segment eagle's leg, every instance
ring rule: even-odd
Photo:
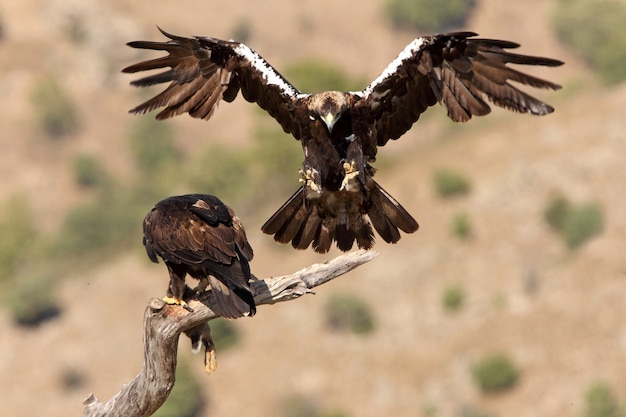
[[[205,373],[210,374],[217,369],[216,350],[211,334],[211,330],[207,322],[186,331],[185,334],[191,339],[192,347],[192,351],[195,353],[199,352],[200,348],[204,345],[205,353],[204,363],[205,365]]]
[[[209,284],[209,280],[208,277],[204,276],[200,278],[199,277],[199,282],[197,286],[193,288],[193,291],[198,294],[200,294],[205,291]]]
[[[309,168],[305,169],[307,170],[299,169],[299,173],[301,177],[298,181],[303,184],[310,189],[315,192],[320,193],[321,191],[320,187],[316,183],[314,180],[314,171]]]
[[[346,162],[343,163],[344,174],[344,178],[341,183],[340,190],[346,189],[350,185],[350,181],[358,176],[359,172],[356,168],[356,164],[353,159],[350,163]]]
[[[194,312],[183,299],[184,292],[186,287],[185,280],[186,271],[184,266],[170,263],[166,263],[170,274],[170,281],[167,293],[167,295],[161,299],[166,303],[172,305],[179,305],[191,312]]]

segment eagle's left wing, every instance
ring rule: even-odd
[[[231,251],[235,251],[237,255],[245,257],[245,260],[250,261],[253,257],[253,250],[247,239],[245,231],[241,222],[232,209],[224,204],[216,198],[213,201],[206,196],[187,208],[204,222],[212,227],[209,232],[213,237],[209,240],[213,242],[219,242],[223,244],[228,244],[230,256],[235,256]]]
[[[369,121],[373,128],[378,146],[382,146],[390,139],[396,139],[406,132],[428,107],[440,102],[446,107],[449,117],[456,122],[468,121],[471,117],[488,114],[491,110],[486,100],[509,110],[540,115],[551,113],[555,109],[513,86],[509,81],[534,87],[556,90],[561,86],[510,68],[507,64],[558,66],[563,62],[553,59],[515,54],[505,50],[520,46],[508,41],[474,38],[477,34],[470,32],[457,32],[418,38],[411,42],[386,69],[383,73],[359,94],[369,113]]]
[[[194,118],[210,119],[221,100],[232,102],[240,90],[246,100],[256,103],[278,121],[286,132],[299,138],[298,125],[290,110],[294,107],[294,103],[302,94],[294,87],[258,54],[247,46],[237,42],[204,37],[186,38],[169,34],[159,28],[162,33],[171,40],[164,42],[136,41],[127,44],[134,48],[166,51],[169,55],[135,64],[122,69],[125,74],[170,67],[166,70],[131,82],[134,86],[145,87],[163,83],[170,83],[166,89],[154,97],[132,109],[131,113],[142,114],[158,108],[165,108],[155,117],[160,120],[188,112]]]

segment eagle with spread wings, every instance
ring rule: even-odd
[[[157,203],[146,216],[143,223],[144,235],[143,240],[148,257],[156,264],[161,257],[169,270],[170,280],[165,301],[170,304],[177,304],[189,308],[184,299],[187,288],[185,278],[187,274],[200,281],[193,291],[200,292],[210,287],[212,291],[221,316],[227,318],[236,318],[255,315],[256,310],[253,293],[249,285],[251,278],[249,263],[253,256],[253,251],[247,240],[245,231],[239,219],[230,208],[215,196],[199,194],[190,194],[167,198]]]
[[[137,41],[127,44],[134,48],[165,51],[167,55],[128,66],[122,72],[132,73],[165,68],[165,70],[130,82],[134,86],[145,87],[169,82],[165,90],[131,110],[136,115],[163,108],[155,117],[160,120],[186,113],[195,118],[210,120],[221,101],[232,102],[240,92],[247,101],[256,103],[276,120],[285,131],[301,142],[304,154],[299,188],[262,227],[263,232],[273,235],[277,242],[290,243],[297,249],[307,249],[311,244],[316,252],[326,253],[335,241],[339,250],[348,251],[356,243],[359,248],[370,249],[374,242],[374,228],[384,241],[395,244],[400,238],[400,231],[411,233],[418,229],[418,222],[373,179],[375,171],[371,164],[375,161],[378,147],[399,138],[411,128],[425,110],[439,102],[446,108],[448,116],[455,122],[466,122],[473,116],[482,116],[491,112],[488,102],[513,111],[541,116],[553,112],[553,108],[516,87],[513,83],[557,91],[561,86],[512,68],[508,64],[555,67],[563,63],[554,59],[518,54],[508,51],[520,45],[509,41],[479,38],[473,32],[458,32],[420,37],[410,42],[379,76],[363,90],[352,92],[329,91],[303,94],[257,53],[242,43],[200,36],[191,38],[172,35],[160,30],[169,40],[165,42]]]

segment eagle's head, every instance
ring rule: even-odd
[[[312,121],[318,119],[323,122],[329,134],[332,133],[333,128],[344,112],[345,112],[349,109],[350,105],[349,95],[345,93],[337,91],[327,91],[312,95],[308,104],[308,108],[310,112],[310,117]]]

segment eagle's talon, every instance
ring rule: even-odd
[[[355,178],[359,175],[359,171],[356,169],[356,165],[354,160],[349,163],[344,161],[343,166],[345,174],[340,187],[340,190],[345,190],[349,185],[351,180]]]
[[[316,183],[313,178],[313,174],[314,174],[312,170],[308,168],[306,171],[302,169],[299,169],[299,173],[301,177],[298,181],[303,184],[307,187],[311,189],[313,191],[317,193],[321,193],[321,189],[320,188]]]
[[[184,300],[166,296],[161,299],[167,304],[172,305],[178,305],[190,312],[194,311]]]

